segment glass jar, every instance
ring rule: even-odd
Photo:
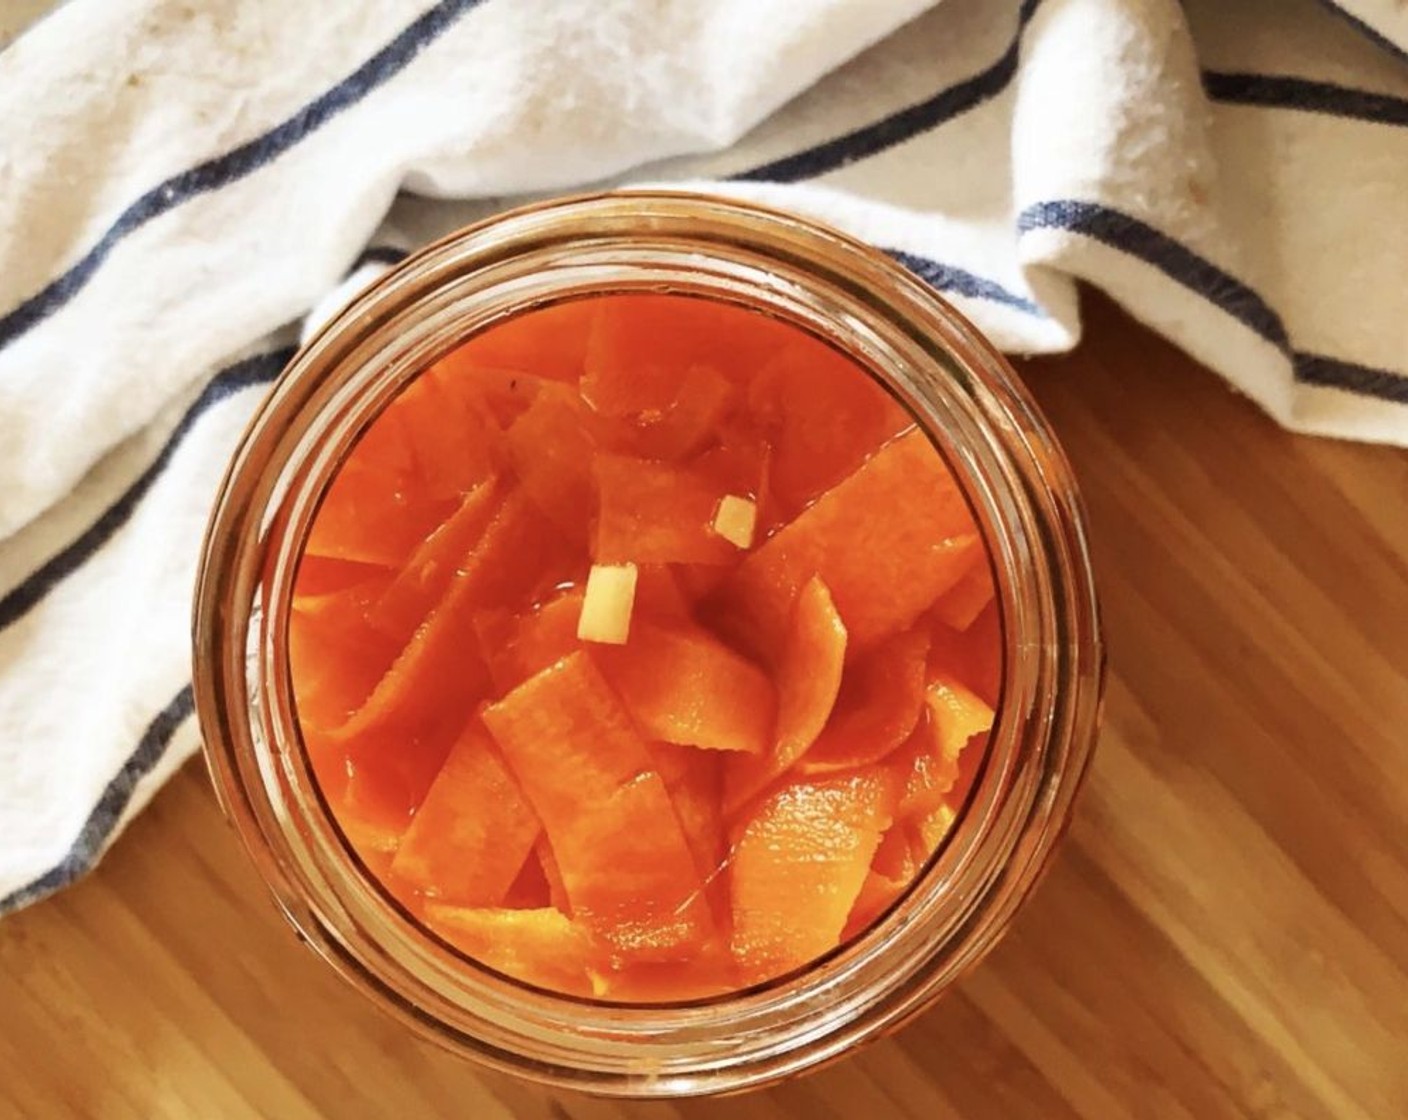
[[[1067,461],[1012,369],[969,323],[924,283],[869,246],[798,217],[718,198],[677,192],[616,192],[527,207],[461,231],[415,255],[356,298],[298,353],[251,423],[223,485],[206,539],[194,620],[195,689],[206,754],[221,803],[285,914],[306,941],[352,984],[419,1032],[492,1067],[553,1085],[635,1098],[729,1092],[772,1082],[841,1056],[914,1016],[992,948],[1050,859],[1090,756],[1100,703],[1103,657],[1081,506]],[[574,296],[636,290],[675,291],[743,303],[799,325],[852,356],[906,406],[944,454],[967,493],[992,555],[1003,627],[1005,665],[1001,700],[984,767],[957,824],[908,894],[864,934],[793,976],[741,993],[683,1004],[619,1005],[559,996],[528,987],[474,964],[428,933],[392,903],[352,854],[322,800],[293,717],[286,640],[294,571],[320,495],[359,433],[406,381],[472,332],[514,313]]]

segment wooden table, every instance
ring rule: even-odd
[[[0,923],[0,1115],[42,1118],[475,1118],[937,1118],[1308,1117],[1384,1120],[1408,1116],[1408,453],[1286,435],[1222,383],[1094,297],[1086,342],[1074,356],[1025,363],[1023,369],[1073,456],[1088,499],[1112,656],[1106,728],[1068,840],[1046,880],[994,956],[913,1026],[847,1062],[794,1084],[724,1102],[635,1105],[541,1092],[477,1070],[413,1037],[360,1001],[298,944],[271,906],[217,810],[198,762],[186,768],[84,884]]]

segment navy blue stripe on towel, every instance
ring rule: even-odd
[[[939,291],[956,293],[971,298],[988,300],[1012,307],[1039,318],[1046,318],[1046,312],[1034,302],[1005,288],[996,282],[965,270],[900,250],[886,250],[887,254],[900,264]]]
[[[1334,0],[1320,0],[1321,5],[1353,27],[1355,31],[1369,40],[1376,46],[1404,61],[1408,61],[1408,51],[1389,39],[1375,28],[1349,11]]]
[[[133,752],[106,786],[67,853],[56,865],[32,882],[0,899],[0,915],[16,909],[71,884],[91,869],[128,806],[138,783],[151,772],[164,755],[178,729],[193,713],[193,692],[188,683],[147,726]]]
[[[0,631],[12,625],[42,600],[56,585],[83,565],[129,520],[142,498],[155,482],[199,417],[218,402],[249,386],[272,382],[293,355],[293,349],[285,348],[246,359],[229,366],[216,375],[186,411],[154,460],[122,494],[75,540],[43,564],[0,600]]]
[[[1181,285],[1200,294],[1264,338],[1284,350],[1289,350],[1289,340],[1279,315],[1255,291],[1166,234],[1129,215],[1098,204],[1075,201],[1052,201],[1032,205],[1018,216],[1018,233],[1041,228],[1061,229],[1087,236],[1145,260]]]
[[[1408,404],[1408,375],[1296,350],[1291,344],[1284,322],[1276,311],[1253,289],[1164,233],[1131,216],[1099,204],[1065,200],[1035,204],[1022,212],[1018,221],[1019,233],[1048,227],[1085,235],[1142,260],[1184,287],[1204,298],[1282,351],[1291,363],[1295,378],[1302,383],[1337,388],[1397,403]]]
[[[1297,380],[1308,384],[1334,387],[1408,406],[1408,376],[1324,356],[1298,352],[1294,356]]]
[[[91,249],[68,270],[0,318],[0,347],[7,345],[65,305],[92,279],[105,259],[127,235],[196,196],[222,188],[264,167],[395,76],[462,16],[483,0],[442,0],[411,23],[347,77],[270,130],[240,146],[174,176],[147,191],[125,209]]]
[[[1017,28],[1007,49],[997,61],[976,75],[877,121],[810,148],[730,176],[737,181],[793,182],[813,178],[881,152],[939,126],[1001,93],[1017,71],[1021,36],[1041,0],[1024,0],[1019,13]]]
[[[348,277],[365,266],[373,264],[379,264],[394,266],[402,262],[410,255],[410,251],[390,246],[371,246],[362,252],[348,271]]]
[[[1204,87],[1209,97],[1219,102],[1311,112],[1394,126],[1408,126],[1408,100],[1329,83],[1288,76],[1204,71],[1203,76]]]

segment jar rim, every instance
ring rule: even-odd
[[[423,1032],[492,1066],[554,1084],[636,1097],[729,1091],[766,1083],[827,1060],[909,1018],[991,947],[1049,859],[1087,765],[1103,690],[1103,650],[1080,500],[1065,455],[1011,367],[947,301],[884,254],[828,227],[777,210],[682,191],[617,191],[537,203],[460,230],[408,258],[329,320],[297,354],[249,425],[217,498],[202,554],[193,631],[196,699],[208,763],[223,807],[287,917],[312,946],[358,987]],[[349,852],[312,778],[291,711],[286,668],[280,661],[294,563],[318,497],[347,446],[397,390],[450,344],[528,306],[584,294],[658,288],[663,283],[765,307],[843,346],[907,406],[944,453],[979,516],[997,572],[1005,657],[1003,693],[985,767],[955,832],[898,903],[866,932],[805,968],[758,988],[686,1004],[601,1004],[537,991],[478,967],[387,907],[381,888],[337,869]]]

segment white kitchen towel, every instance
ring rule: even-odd
[[[0,53],[0,911],[16,908],[79,877],[194,745],[187,637],[193,571],[208,504],[242,424],[287,358],[305,316],[324,313],[403,252],[461,223],[532,196],[610,182],[685,182],[814,214],[877,244],[934,284],[1008,351],[1057,352],[1078,341],[1077,280],[1088,280],[1217,371],[1289,428],[1408,445],[1408,11],[1399,0],[552,0],[204,0],[69,0]]]

